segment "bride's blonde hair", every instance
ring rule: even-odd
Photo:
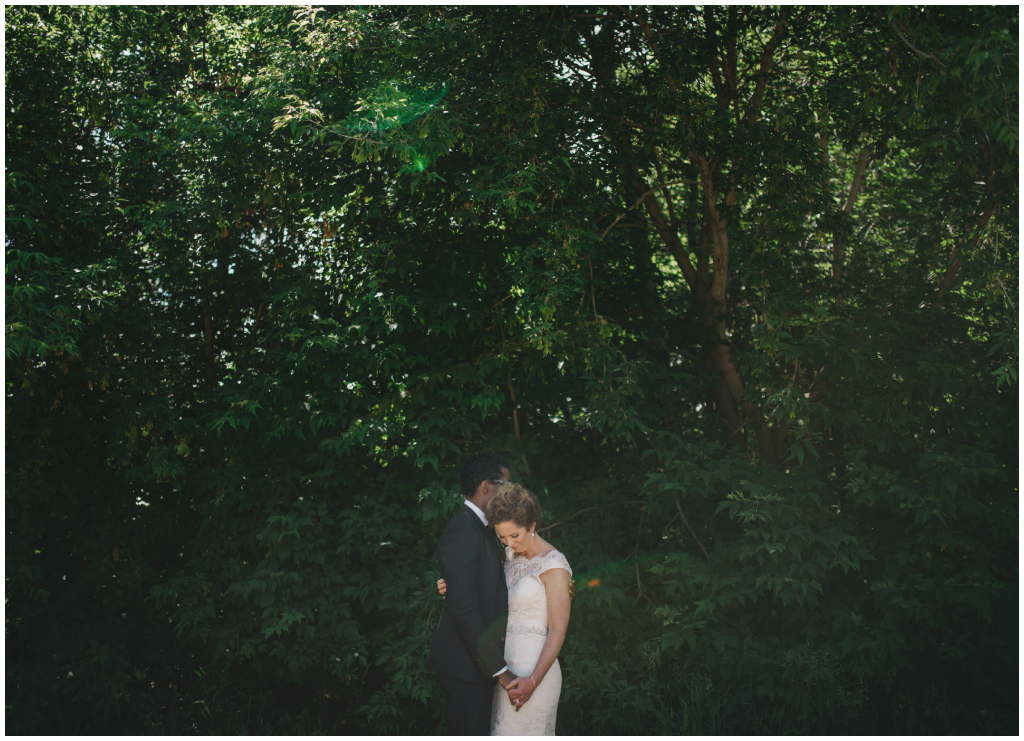
[[[494,525],[505,522],[513,522],[520,527],[528,528],[535,523],[540,523],[541,507],[536,497],[529,491],[520,485],[513,483],[506,483],[501,485],[486,506],[486,514],[489,524]]]

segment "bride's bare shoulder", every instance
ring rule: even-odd
[[[550,542],[545,539],[542,539],[542,548],[538,550],[536,555],[541,558],[545,558],[553,552],[559,552],[557,548]]]

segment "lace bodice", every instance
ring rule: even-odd
[[[530,559],[515,555],[511,549],[506,549],[505,575],[508,592],[509,615],[508,626],[508,633],[534,633],[540,635],[547,635],[547,604],[545,587],[539,576],[544,572],[556,568],[563,568],[572,574],[571,568],[563,554],[556,550],[552,550],[545,555]]]
[[[561,568],[567,570],[571,577],[572,571],[568,561],[560,551],[553,549],[543,556],[527,559],[514,553],[511,548],[506,548],[505,574],[507,587],[510,591],[524,576],[538,576],[542,573],[553,568]]]

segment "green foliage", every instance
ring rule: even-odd
[[[578,585],[563,661],[559,733],[1005,733],[1016,724],[1018,462],[1018,168],[1017,13],[1008,8],[544,7],[18,7],[6,12],[6,430],[7,722],[13,733],[444,733],[441,693],[424,660],[442,603],[434,589],[436,537],[460,503],[456,476],[465,454],[486,448],[508,456],[514,476],[542,498],[545,535],[570,558]]]

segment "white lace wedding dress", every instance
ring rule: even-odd
[[[573,574],[568,562],[559,551],[553,550],[544,556],[527,559],[516,555],[506,548],[505,576],[508,589],[509,616],[505,645],[505,658],[509,669],[518,676],[527,677],[533,672],[548,634],[548,620],[545,588],[539,574],[554,568],[562,568]],[[497,684],[493,698],[491,735],[555,735],[555,721],[562,680],[557,658],[526,704],[517,713],[510,702],[507,693]]]

